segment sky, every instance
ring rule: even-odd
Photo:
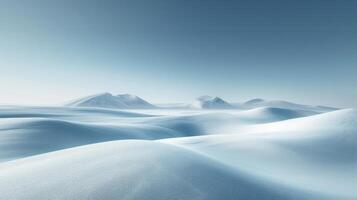
[[[242,102],[252,98],[281,99],[301,103],[345,107],[357,107],[357,1],[351,0],[259,0],[237,0],[233,1],[211,0],[73,0],[0,0],[0,104],[52,105],[80,97],[103,92],[135,94],[153,103],[189,102],[201,95],[219,96],[230,102]]]

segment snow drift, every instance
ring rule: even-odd
[[[286,101],[278,100],[266,100],[258,98],[256,98],[243,103],[244,104],[239,104],[239,107],[243,109],[250,109],[262,107],[273,107],[278,108],[289,109],[308,110],[318,112],[327,112],[337,110],[337,108],[330,107],[324,106],[315,106],[299,104]]]
[[[177,199],[241,199],[310,199],[324,197],[312,192],[305,192],[257,179],[253,176],[235,170],[215,160],[201,154],[179,147],[156,142],[134,141],[124,141],[95,144],[56,152],[5,163],[0,165],[0,192],[3,199],[38,199],[96,199],[100,200],[125,199],[154,199],[158,200]]]
[[[196,151],[203,153],[237,169],[270,181],[303,190],[308,190],[323,194],[333,199],[357,199],[357,193],[355,187],[357,179],[357,110],[353,109],[346,109],[317,115],[270,123],[252,125],[243,129],[239,129],[240,134],[202,136],[178,139],[168,139],[163,141],[171,144],[175,144]]]
[[[138,110],[132,112],[109,109],[70,107],[0,107],[0,176],[0,190],[1,198],[8,199],[176,199],[296,199],[348,200],[357,199],[355,188],[357,181],[357,109],[345,109],[323,113],[313,107],[283,108],[266,106],[245,110],[234,109],[152,110]]]
[[[203,112],[199,111],[191,112],[184,112],[180,114],[176,111],[168,111],[168,114],[162,115],[162,109],[155,112],[161,115],[120,111],[114,110],[91,108],[48,107],[43,108],[37,107],[15,107],[0,109],[0,150],[0,161],[10,160],[24,157],[77,146],[107,141],[129,139],[141,139],[150,140],[176,137],[180,137],[237,132],[236,127],[240,128],[255,124],[259,124],[315,114],[314,112],[295,110],[277,109],[273,108],[255,109],[248,111],[211,111]]]
[[[257,123],[258,122],[270,122],[279,121],[296,118],[309,116],[319,114],[318,112],[313,111],[309,110],[289,109],[284,108],[268,107],[258,107],[260,108],[256,108],[249,110],[243,111],[238,114],[242,120],[249,121]]]

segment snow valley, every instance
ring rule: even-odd
[[[135,95],[102,93],[78,99],[60,106],[46,107],[36,106],[0,106],[0,199],[151,199],[261,199],[334,199],[348,200],[357,199],[356,185],[357,179],[357,110],[305,105],[277,100],[254,99],[243,103],[231,103],[220,97],[202,96],[188,104],[162,105],[155,105]]]

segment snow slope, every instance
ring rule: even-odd
[[[175,144],[183,147],[203,153],[237,169],[270,181],[303,190],[308,190],[317,192],[336,199],[357,199],[357,193],[355,189],[357,182],[357,110],[353,109],[346,109],[327,113],[271,123],[252,125],[241,130],[241,134],[229,135],[214,135],[184,138],[180,139],[168,139],[163,141],[171,144]]]
[[[180,147],[156,142],[138,141],[121,141],[96,144],[56,152],[0,164],[0,192],[3,199],[34,199],[38,200],[45,199],[98,199],[102,200],[123,199],[161,200],[174,199],[190,199],[195,200],[208,199],[317,199],[325,196],[308,191],[302,191],[258,179],[248,174],[237,171],[215,160],[201,154]]]
[[[120,94],[116,96],[119,100],[125,104],[130,108],[141,109],[145,109],[153,108],[157,107],[153,105],[141,98],[137,96],[129,94]]]
[[[357,182],[357,109],[345,109],[323,113],[312,107],[292,108],[260,107],[248,110],[226,109],[219,110],[211,109],[175,110],[137,110],[133,112],[108,109],[71,107],[0,107],[0,166],[0,199],[158,199],[251,199],[256,200],[275,199],[352,200],[357,199],[355,188]]]
[[[324,106],[315,106],[298,104],[286,101],[278,100],[266,100],[258,98],[256,98],[243,103],[244,104],[239,104],[239,107],[243,109],[249,109],[263,107],[271,107],[287,109],[288,109],[309,110],[317,112],[326,112],[330,111],[337,110],[337,108],[328,107]]]
[[[241,112],[238,114],[242,120],[249,121],[257,123],[260,122],[260,123],[265,122],[271,122],[284,120],[296,118],[309,116],[319,114],[318,112],[313,111],[309,110],[289,109],[284,108],[268,107],[258,107],[260,108],[255,108],[250,110],[246,110]]]
[[[86,107],[94,107],[113,108],[127,108],[127,105],[122,102],[117,98],[111,94],[109,93],[102,93],[100,94],[92,95],[90,96],[78,99],[66,104],[66,106]]]
[[[51,107],[15,107],[0,109],[0,161],[10,160],[19,158],[82,145],[114,140],[131,139],[143,139],[148,140],[177,137],[180,137],[237,132],[237,128],[242,128],[252,124],[259,124],[315,114],[312,112],[271,108],[255,109],[248,111],[208,111],[204,112],[200,111],[183,111],[179,112],[170,110],[165,113],[163,110],[151,111],[145,111],[153,114],[138,113],[114,110],[91,108]]]
[[[114,140],[129,139],[144,139],[148,140],[172,137],[180,137],[184,134],[177,131],[157,126],[153,126],[142,124],[120,124],[116,125],[110,124],[104,124],[82,123],[50,119],[13,119],[0,123],[0,161],[4,161],[59,150],[82,145]]]

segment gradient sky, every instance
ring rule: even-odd
[[[196,97],[205,94],[220,96],[228,101],[239,102],[253,98],[282,99],[301,103],[348,107],[357,107],[357,1],[351,0],[280,0],[247,0],[243,1],[201,0],[115,0],[56,0],[0,0],[0,104],[54,104],[95,93],[106,92],[135,94],[155,103],[172,102],[189,102]]]

